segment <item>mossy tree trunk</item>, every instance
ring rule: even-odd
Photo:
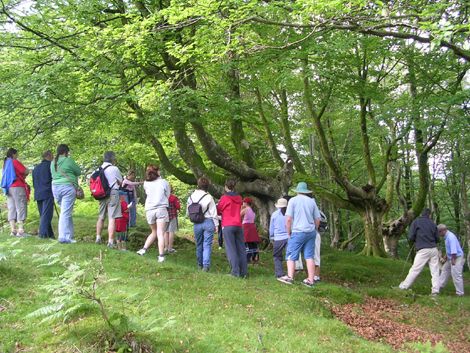
[[[429,153],[434,148],[445,129],[447,120],[452,106],[452,101],[448,104],[447,108],[444,112],[444,116],[442,122],[431,134],[422,128],[424,119],[423,114],[419,109],[419,95],[416,74],[415,72],[416,64],[410,56],[407,60],[409,87],[409,91],[411,98],[411,127],[413,131],[415,154],[417,158],[418,174],[418,189],[416,195],[412,201],[411,196],[412,187],[411,178],[411,172],[408,159],[405,165],[405,181],[406,199],[401,202],[404,207],[404,211],[402,215],[396,219],[387,222],[383,228],[383,236],[392,257],[398,257],[397,248],[398,240],[405,231],[408,226],[422,211],[426,205],[426,201],[430,190]],[[460,85],[464,77],[465,71],[458,74],[456,80],[451,86],[451,92],[454,94],[461,89]],[[435,199],[430,202],[434,203]]]
[[[362,251],[362,255],[381,257],[385,257],[386,254],[384,249],[382,235],[381,237],[382,231],[383,211],[378,210],[374,207],[367,206],[365,211],[362,215],[363,220],[364,224],[365,244],[364,248]]]

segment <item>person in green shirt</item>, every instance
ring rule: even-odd
[[[74,236],[74,229],[72,216],[74,204],[76,197],[76,188],[78,185],[78,178],[81,174],[80,168],[76,163],[69,155],[69,147],[64,144],[60,144],[57,148],[56,157],[51,165],[52,185],[52,189],[54,197],[58,204],[61,210],[59,217],[58,234],[59,232],[58,241],[61,243],[75,243]]]

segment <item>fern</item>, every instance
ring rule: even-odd
[[[18,249],[15,247],[19,244],[19,240],[17,239],[11,240],[13,239],[10,239],[5,242],[1,244],[0,251],[0,262],[5,261],[7,261],[9,257],[15,257],[23,252],[23,250],[22,249]]]
[[[40,254],[34,254],[33,261],[40,267],[56,266],[60,265],[63,269],[62,273],[52,279],[46,284],[40,287],[50,295],[50,303],[28,314],[25,318],[42,318],[41,324],[48,322],[61,320],[67,322],[80,312],[86,315],[96,314],[96,310],[84,310],[91,307],[96,308],[104,322],[110,330],[115,345],[126,341],[130,334],[150,334],[164,329],[173,323],[173,317],[167,320],[159,318],[153,319],[159,315],[148,315],[135,320],[133,315],[123,312],[112,312],[106,305],[106,297],[97,294],[99,287],[118,281],[118,278],[108,278],[104,271],[101,252],[97,261],[78,263],[71,261],[69,257],[63,257],[60,252],[50,254],[46,252],[54,247],[48,244],[40,247],[44,252]],[[141,293],[134,293],[128,297],[137,298]]]
[[[58,304],[53,304],[45,306],[42,307],[32,312],[25,317],[27,318],[48,317],[49,317],[54,314],[61,310],[63,308],[63,304],[57,303]]]

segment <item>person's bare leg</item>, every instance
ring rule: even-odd
[[[174,232],[168,232],[168,243],[167,248],[169,249],[173,249],[174,244],[174,240],[175,234]]]
[[[115,219],[111,218],[109,218],[108,221],[108,243],[114,244],[115,226]]]
[[[308,274],[308,278],[311,283],[313,283],[314,280],[315,264],[313,259],[306,259],[307,269]]]
[[[159,255],[164,255],[165,242],[164,235],[167,223],[165,222],[157,222],[156,226],[157,230],[156,230],[158,241],[158,245]]]
[[[16,221],[14,220],[10,220],[9,222],[11,230],[11,232],[15,234],[15,235],[17,234]]]
[[[96,234],[97,238],[99,237],[100,239],[102,231],[104,224],[104,220],[100,218],[98,218],[96,225]]]
[[[151,232],[147,238],[144,245],[144,249],[147,250],[154,242],[157,237],[157,224],[150,224]]]
[[[320,266],[315,266],[314,276],[319,277],[320,277]]]
[[[295,261],[291,260],[287,260],[287,267],[288,277],[294,279],[295,273]]]
[[[17,231],[18,235],[23,235],[25,233],[24,228],[24,222],[22,221],[18,221],[17,224],[17,229],[18,229]]]
[[[164,251],[166,251],[170,249],[169,242],[170,244],[169,236],[169,232],[165,232],[164,235]]]

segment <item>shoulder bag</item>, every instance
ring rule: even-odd
[[[75,184],[71,178],[58,166],[58,169],[62,176],[66,177],[65,178],[71,182],[75,189],[76,193],[76,198],[81,200],[82,199],[85,197],[83,188],[79,185],[77,184],[76,186]]]

